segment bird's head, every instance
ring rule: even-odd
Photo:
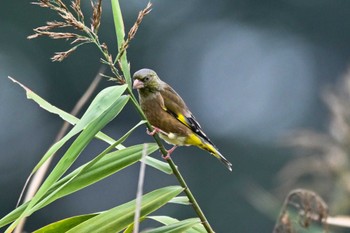
[[[152,92],[159,90],[161,82],[158,76],[153,70],[144,68],[145,69],[138,70],[138,71],[134,73],[133,78],[134,80],[133,85],[133,89],[144,90],[148,90]]]

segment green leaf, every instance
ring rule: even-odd
[[[10,77],[9,77],[11,80],[21,86],[26,92],[27,98],[31,99],[37,103],[40,107],[49,112],[57,115],[60,117],[65,121],[73,125],[76,125],[80,120],[80,119],[52,105],[44,99],[38,95],[22,84]],[[106,142],[111,144],[115,142],[115,140],[114,140],[105,134],[101,132],[100,132],[96,134],[96,138],[100,139]],[[119,98],[125,90],[127,86],[125,85],[121,85],[123,86],[117,86],[116,85],[117,89],[115,92],[116,98]],[[124,146],[120,145],[119,145],[115,148],[120,149],[124,148]],[[83,127],[83,124],[81,123]]]
[[[146,157],[146,159],[145,163],[150,166],[155,168],[167,174],[173,174],[173,172],[168,163],[161,161],[152,157]]]
[[[96,133],[100,130],[118,114],[126,104],[128,100],[128,96],[122,96],[116,101],[115,105],[107,109],[98,117],[89,124],[72,144],[58,163],[47,178],[39,189],[36,194],[33,198],[30,205],[34,205],[40,199],[41,199],[46,192],[67,170],[73,163],[83,150],[89,143],[93,138]]]
[[[101,91],[96,97],[90,105],[86,112],[74,127],[60,140],[53,145],[43,157],[40,161],[36,166],[33,171],[34,172],[50,157],[60,148],[71,138],[85,128],[95,120],[114,106],[117,107],[116,112],[112,119],[120,112],[127,102],[129,97],[125,96],[121,99],[121,91],[125,91],[125,85],[124,88],[120,88],[120,86],[112,86],[114,87],[109,87]],[[106,118],[107,122],[102,122],[102,127],[99,129],[101,130],[105,124],[107,124],[111,119]],[[89,139],[91,140],[97,133],[98,131],[95,133],[92,129],[93,135]]]
[[[115,29],[117,39],[118,49],[119,50],[121,46],[124,42],[125,34],[125,29],[123,19],[119,2],[119,0],[111,0],[112,11],[113,13],[113,17]]]
[[[136,223],[133,223],[129,225],[124,229],[123,233],[133,233],[134,228],[134,224]],[[142,218],[141,217],[139,221],[140,223],[146,219],[147,218],[143,217]]]
[[[5,216],[0,220],[0,228],[8,224],[9,224],[14,221],[21,215],[28,205],[29,202],[26,202],[15,209]]]
[[[141,159],[144,144],[143,144],[133,146],[120,150],[112,152],[106,155],[99,160],[94,164],[82,172],[83,169],[87,167],[90,162],[78,168],[54,184],[48,193],[54,193],[54,196],[49,195],[50,198],[40,205],[46,205],[52,202],[57,199],[75,192],[82,189],[103,179],[117,172],[122,169],[135,163]],[[148,144],[147,155],[152,153],[159,147],[155,144]]]
[[[85,232],[118,232],[124,229],[133,223],[134,214],[135,210],[135,200],[116,207],[104,212],[97,216],[92,218],[73,228],[66,233]],[[156,190],[144,195],[142,198],[141,211],[140,216],[141,218],[146,215],[156,210],[165,204],[171,199],[183,191],[183,188],[179,186],[169,186]]]
[[[163,225],[167,225],[179,222],[179,220],[178,219],[167,216],[147,216],[148,219],[151,219],[163,224]]]
[[[80,132],[94,119],[103,111],[109,106],[125,92],[127,85],[115,86],[109,87],[101,91],[92,102],[87,110],[83,116],[79,121],[74,117],[67,113],[52,105],[39,96],[24,85],[10,77],[9,77],[12,81],[19,85],[26,91],[26,95],[28,99],[32,99],[42,108],[52,113],[59,115],[63,119],[72,124],[76,124],[70,131],[69,133],[65,135],[62,139],[54,144],[50,148],[43,157],[33,170],[32,174],[51,156],[55,153],[71,138]]]
[[[60,109],[52,105],[48,102],[35,93],[27,87],[21,83],[10,77],[8,77],[9,79],[23,88],[26,92],[26,97],[33,100],[42,108],[51,113],[59,115],[62,119],[68,122],[73,125],[77,123],[79,119]]]
[[[44,195],[47,191],[63,174],[72,164],[82,151],[99,131],[121,111],[129,99],[129,96],[120,96],[118,92],[121,88],[119,87],[108,87],[100,92],[91,104],[82,118],[73,129],[61,140],[52,147],[49,150],[44,156],[37,166],[37,167],[63,145],[62,141],[67,140],[67,135],[71,138],[73,132],[84,129],[82,132],[72,144],[44,182],[19,218],[7,229],[7,232],[11,232],[20,219],[33,213],[34,210],[40,208],[40,206],[33,208]]]
[[[161,161],[152,157],[146,157],[145,163],[148,165],[169,175],[173,173],[168,163]],[[116,141],[107,135],[106,135],[101,132],[99,132],[96,136],[100,139],[106,142],[111,145],[115,143]],[[115,147],[118,149],[119,149],[126,148],[120,144]]]
[[[83,173],[81,173],[77,176],[75,175],[87,165],[85,164],[78,168],[54,184],[41,200],[38,204],[41,208],[52,202],[56,200],[79,190],[87,186],[97,182],[102,179],[111,175],[119,170],[131,165],[140,160],[142,154],[143,148],[143,144],[139,144],[122,150],[112,152],[108,154],[101,159]],[[4,226],[12,222],[21,215],[21,214],[27,206],[29,202],[23,204],[17,208],[0,220],[0,227]],[[148,155],[156,150],[157,150],[158,146],[152,143],[153,144],[148,144]],[[58,189],[62,186],[74,176],[76,176],[72,181],[61,189]],[[48,198],[52,193],[56,193],[49,198]],[[44,204],[43,199],[45,202]]]
[[[202,224],[198,224],[194,226],[190,229],[185,232],[186,233],[206,233],[207,231]]]
[[[134,225],[135,224],[131,224],[122,232],[125,233],[133,233]]]
[[[180,222],[179,220],[168,216],[148,216],[147,218],[157,221],[165,225],[168,225]],[[202,224],[198,224],[185,231],[185,233],[205,233],[207,232],[203,225]]]
[[[187,205],[191,205],[191,204],[187,196],[177,196],[179,197],[174,197],[173,199],[168,202],[170,203],[178,204]]]
[[[121,10],[119,2],[119,0],[111,0],[111,3],[113,15],[115,30],[117,38],[118,51],[120,52],[120,48],[121,48],[125,41],[124,39],[125,37],[125,29]],[[129,89],[131,89],[132,86],[131,81],[131,77],[129,65],[127,59],[127,51],[124,51],[124,52],[120,59],[121,59],[121,69],[122,71]],[[117,62],[116,60],[115,63]]]
[[[89,219],[98,215],[96,212],[95,214],[91,214],[76,216],[69,218],[64,219],[45,226],[33,232],[34,233],[63,233],[76,226]]]
[[[180,221],[164,226],[149,230],[144,231],[141,233],[180,233],[185,232],[195,226],[201,224],[199,218],[190,218],[192,219],[188,219]]]

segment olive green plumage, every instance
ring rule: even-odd
[[[134,82],[133,84],[133,88],[138,90],[140,105],[151,125],[160,130],[159,136],[167,142],[174,145],[185,146],[193,145],[205,150],[212,154],[222,162],[231,171],[232,164],[225,158],[221,154],[202,130],[201,127],[182,99],[167,83],[163,82],[153,70],[147,69],[141,69],[133,75]]]

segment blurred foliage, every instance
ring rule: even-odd
[[[350,39],[350,1],[317,1],[288,0],[284,1],[228,0],[219,1],[201,0],[187,1],[157,1],[151,15],[147,17],[128,51],[132,71],[144,67],[152,67],[179,91],[215,142],[234,164],[233,174],[229,176],[209,157],[194,149],[189,148],[181,149],[176,159],[209,220],[218,232],[270,232],[274,226],[280,203],[290,190],[287,186],[278,196],[266,197],[259,204],[267,204],[269,199],[278,206],[272,216],[260,213],[247,202],[247,195],[259,196],[243,188],[256,184],[271,192],[276,186],[276,176],[282,165],[295,156],[288,148],[280,148],[274,141],[289,130],[297,128],[311,128],[318,132],[323,130],[327,121],[327,110],[319,99],[319,91],[327,84],[333,84],[346,69],[349,61]],[[0,186],[7,190],[0,193],[1,217],[13,209],[26,177],[43,153],[52,143],[53,138],[61,123],[59,119],[29,104],[15,86],[5,78],[9,75],[28,85],[51,103],[69,111],[99,70],[99,52],[87,45],[61,63],[52,63],[49,58],[54,52],[67,50],[67,43],[42,39],[28,41],[26,37],[32,33],[32,28],[42,24],[44,19],[56,19],[49,11],[30,5],[29,1],[3,1],[0,10],[0,77],[0,138],[1,152]],[[44,210],[33,215],[27,229],[31,231],[43,225],[71,215],[93,212],[108,208],[110,204],[127,202],[134,191],[138,167],[132,166],[119,174],[46,207],[49,215]],[[118,138],[139,120],[133,109],[127,105],[116,121],[109,124],[103,131],[114,138]],[[113,34],[112,12],[108,1],[103,1],[104,13],[99,31],[111,51],[117,51],[118,47]],[[146,5],[147,1],[121,1],[126,28],[130,28],[136,19],[135,13]],[[148,191],[158,188],[155,184],[166,184],[174,180],[170,177],[161,177],[156,169],[148,169],[145,187]],[[103,148],[104,144],[94,143],[80,157],[78,162],[84,162]],[[126,143],[146,141],[147,137],[142,126],[133,133]],[[172,212],[180,219],[188,218],[192,211],[165,206],[166,210]],[[111,187],[124,187],[123,192],[116,188],[107,193],[102,190]],[[285,51],[298,51],[300,56],[293,56]],[[89,4],[83,10],[92,13]],[[242,224],[232,223],[233,218]],[[308,187],[308,183],[303,182],[303,187]],[[212,106],[217,106],[217,111],[213,110]],[[325,186],[320,183],[319,190]],[[102,86],[109,85],[105,81]],[[18,146],[13,146],[14,140]]]
[[[334,232],[334,226],[343,227],[350,227],[350,204],[349,199],[350,191],[349,187],[350,181],[350,146],[349,142],[350,136],[350,73],[348,72],[339,82],[335,87],[328,87],[323,93],[323,100],[326,103],[330,113],[328,131],[323,133],[310,130],[297,130],[289,134],[283,142],[283,145],[294,148],[297,152],[297,156],[283,166],[276,176],[278,182],[277,187],[274,193],[281,199],[284,194],[289,192],[276,223],[274,233],[313,232],[327,232],[329,228]],[[253,186],[249,189],[257,195],[249,195],[248,198],[256,208],[273,218],[274,214],[278,207],[276,204],[277,198],[272,194],[261,189]],[[337,232],[343,232],[343,229],[336,228]],[[314,224],[315,222],[321,224],[321,227]],[[261,200],[266,200],[262,205]],[[296,188],[299,190],[289,191]]]
[[[339,83],[334,87],[329,87],[323,94],[323,98],[330,112],[328,131],[323,133],[310,130],[300,130],[293,133],[286,139],[285,144],[294,148],[298,151],[298,156],[292,160],[281,169],[277,176],[280,185],[278,190],[281,194],[293,187],[301,187],[313,190],[323,197],[326,201],[329,207],[331,214],[350,214],[350,202],[349,198],[350,192],[350,140],[350,73],[347,73]]]

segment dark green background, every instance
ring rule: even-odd
[[[144,67],[155,69],[161,78],[173,86],[183,97],[206,132],[221,151],[233,164],[233,172],[229,173],[221,164],[207,153],[196,148],[179,148],[172,157],[180,169],[212,226],[218,232],[271,232],[275,221],[254,208],[246,198],[250,186],[257,185],[272,192],[277,186],[275,175],[294,153],[278,144],[284,135],[292,130],[301,128],[326,129],[328,113],[320,98],[321,91],[328,85],[333,85],[347,70],[350,47],[350,2],[338,0],[298,0],[266,1],[256,0],[188,1],[184,0],[176,1],[154,1],[153,11],[144,20],[128,51],[132,72]],[[70,43],[42,38],[31,40],[26,39],[35,27],[43,25],[46,21],[57,19],[53,12],[31,5],[29,1],[1,1],[0,13],[0,217],[14,208],[19,194],[28,174],[51,144],[62,122],[57,116],[51,115],[26,99],[23,90],[8,80],[7,75],[15,78],[58,107],[69,112],[101,67],[98,50],[92,45],[85,46],[60,63],[52,63],[49,58],[57,51],[66,51]],[[135,198],[139,166],[135,165],[95,185],[52,204],[29,218],[26,230],[31,231],[48,223],[70,216],[104,210]],[[129,105],[120,116],[107,126],[105,132],[116,138],[122,134],[139,121],[136,111]],[[109,0],[104,2],[100,39],[106,42],[111,50],[116,50],[116,42]],[[151,168],[146,169],[145,192],[167,185],[177,184],[176,180]],[[127,30],[131,27],[139,11],[146,5],[147,1],[121,0]],[[191,208],[174,205],[168,205],[157,213],[170,215],[180,219],[195,216]],[[106,145],[95,141],[83,154],[77,163],[81,164],[101,151]],[[145,129],[141,127],[126,141],[126,146],[152,140],[145,133]],[[90,17],[90,1],[82,1],[86,18]],[[98,89],[113,84],[104,80]]]

